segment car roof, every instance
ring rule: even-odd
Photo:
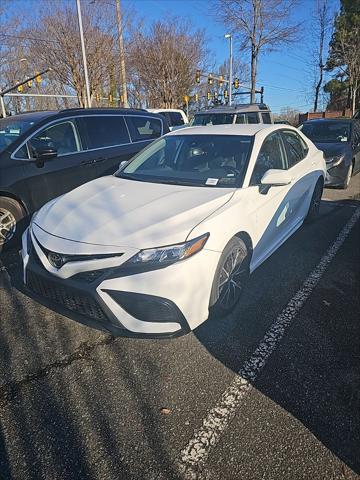
[[[26,112],[18,114],[8,116],[4,119],[8,120],[15,119],[13,120],[34,121],[39,121],[47,117],[54,115],[58,113],[57,111],[29,111],[31,112]]]
[[[241,112],[259,112],[257,111],[266,112],[271,112],[268,106],[264,104],[237,104],[230,106],[226,105],[215,107],[209,109],[201,110],[195,113],[195,115],[213,114],[220,113],[225,113],[229,114]]]
[[[53,116],[63,117],[80,115],[82,116],[86,115],[101,114],[113,114],[115,113],[125,115],[130,114],[142,114],[158,116],[156,114],[143,109],[121,108],[112,107],[100,108],[80,108],[76,108],[66,109],[55,111],[33,111],[14,115],[6,118],[13,118],[17,120],[31,120],[40,121],[48,117]]]
[[[352,123],[357,119],[347,118],[343,118],[339,117],[341,118],[321,118],[308,120],[303,123],[304,124],[322,123],[327,122],[331,123],[334,122]]]
[[[161,108],[153,109],[155,108],[150,108],[146,110],[149,112],[155,113],[164,112],[175,112],[184,113],[184,111],[180,109],[175,109]]]
[[[287,129],[298,130],[293,127],[287,125],[273,124],[229,124],[225,125],[198,126],[188,127],[168,133],[166,136],[181,135],[234,135],[253,136],[262,131],[266,131],[265,133],[278,130]]]

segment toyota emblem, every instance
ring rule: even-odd
[[[50,264],[54,267],[56,268],[60,268],[63,266],[64,262],[63,256],[58,253],[50,252],[48,255],[48,259]]]

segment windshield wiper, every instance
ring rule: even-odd
[[[204,185],[197,183],[195,183],[190,181],[173,179],[163,178],[156,178],[152,177],[144,178],[145,177],[136,176],[128,174],[122,174],[122,172],[118,172],[120,173],[115,176],[118,178],[128,179],[138,181],[152,183],[173,184],[173,185],[196,186],[204,186]]]

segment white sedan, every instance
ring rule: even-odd
[[[151,337],[176,336],[189,332],[207,319],[212,312],[216,315],[227,315],[238,302],[249,275],[307,220],[313,219],[318,213],[326,169],[323,154],[300,132],[291,126],[258,124],[195,127],[173,132],[157,140],[134,157],[130,163],[121,166],[115,175],[94,180],[46,204],[34,217],[23,237],[24,280],[28,288],[44,302],[53,305],[71,317],[100,326],[118,335]]]

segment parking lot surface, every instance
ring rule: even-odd
[[[347,480],[359,478],[360,470],[360,327],[359,323],[360,283],[360,187],[358,174],[347,191],[325,189],[319,220],[304,226],[261,266],[253,274],[241,301],[232,315],[224,319],[211,319],[187,336],[170,340],[147,340],[116,338],[60,315],[34,301],[22,287],[20,262],[17,252],[4,253],[0,261],[1,336],[0,341],[0,478],[5,480],[52,479],[116,480],[139,479],[153,480],[192,479],[223,480],[292,479]]]

